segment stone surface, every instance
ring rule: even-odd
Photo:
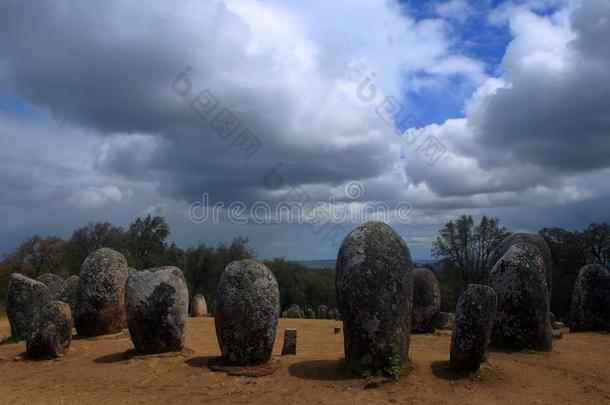
[[[413,313],[411,330],[414,332],[425,333],[433,332],[440,316],[440,291],[437,279],[433,272],[426,268],[414,268],[413,273]]]
[[[411,257],[408,247],[401,237],[389,226],[381,222],[368,222],[349,233],[340,247],[336,263],[336,289],[338,306],[343,319],[345,360],[362,368],[378,370],[389,368],[397,357],[401,363],[407,359],[410,341],[412,310],[412,294],[413,286]]]
[[[313,319],[315,318],[315,314],[313,310],[314,309],[309,308],[305,310],[305,318],[308,319]]]
[[[328,306],[324,305],[318,305],[317,310],[317,318],[320,319],[328,319],[328,313],[329,311]]]
[[[75,319],[75,325],[79,336],[93,336],[120,332],[125,323],[124,292],[128,269],[127,263],[123,255],[111,249],[102,248],[89,255],[81,266],[77,296],[77,305]]]
[[[71,343],[72,333],[72,315],[71,310],[68,304],[60,301],[52,301],[44,307],[36,317],[32,333],[28,339],[26,347],[26,357],[34,359],[49,359],[61,357],[67,352]]]
[[[58,300],[63,302],[69,305],[72,313],[73,319],[76,312],[78,290],[79,276],[72,275],[65,280],[64,287],[59,295]]]
[[[328,317],[330,319],[341,320],[341,315],[339,310],[335,307],[334,307],[329,310]]]
[[[553,321],[551,324],[552,324],[552,329],[560,329],[565,328],[565,324],[562,322]]]
[[[190,310],[189,312],[191,317],[199,317],[208,315],[206,302],[205,297],[201,294],[197,294],[192,297],[190,304]]]
[[[46,273],[39,276],[36,280],[45,284],[48,288],[54,300],[59,300],[60,295],[64,288],[65,284],[65,280],[60,276],[56,274],[50,273]]]
[[[12,336],[17,339],[27,339],[33,330],[35,315],[53,299],[47,286],[43,283],[29,278],[17,273],[12,273],[9,279],[8,289],[7,312]]]
[[[563,332],[557,330],[553,330],[552,333],[552,338],[556,340],[564,338],[563,337]]]
[[[496,292],[498,301],[497,312],[491,338],[492,346],[499,349],[518,350],[530,349],[541,351],[550,351],[552,347],[549,300],[544,263],[544,257],[536,245],[526,242],[517,242],[511,246],[493,268],[490,274],[490,284]]]
[[[490,336],[495,317],[497,302],[496,294],[491,287],[471,283],[460,296],[457,304],[450,352],[450,367],[455,371],[466,371],[473,372],[478,370],[485,357],[490,341]]]
[[[251,260],[241,260],[230,263],[225,269],[221,277],[217,288],[214,317],[218,341],[224,362],[239,365],[255,365],[269,361],[274,344],[280,308],[279,293],[277,281],[271,272],[264,264]]]
[[[437,319],[436,329],[447,330],[453,330],[454,325],[455,313],[441,312],[440,311],[438,321]]]
[[[292,304],[287,311],[287,317],[290,318],[301,318],[301,312],[300,307],[296,304]]]
[[[130,275],[127,279],[125,287],[125,303],[128,326],[132,341],[137,352],[143,354],[160,353],[180,350],[184,347],[185,332],[188,308],[188,291],[186,282],[182,271],[176,267],[160,267],[151,269],[139,271]]]
[[[553,268],[552,257],[550,249],[543,237],[537,234],[521,233],[513,233],[504,239],[493,252],[488,261],[490,270],[496,264],[513,244],[522,242],[529,243],[537,247],[542,255],[546,283],[549,297],[552,297]]]
[[[593,264],[582,267],[576,280],[573,292],[570,315],[569,327],[571,332],[590,331],[610,331],[610,272],[602,266],[597,264]]]
[[[291,328],[286,328],[284,332],[284,339],[283,346],[281,354],[282,356],[287,355],[296,355],[297,339],[297,329]]]

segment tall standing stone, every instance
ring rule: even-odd
[[[527,242],[517,242],[511,246],[493,268],[490,274],[490,284],[496,293],[498,301],[497,312],[491,338],[492,347],[513,350],[531,349],[541,351],[550,351],[552,347],[549,301],[543,255],[535,245]]]
[[[182,271],[176,267],[160,267],[133,273],[127,278],[125,289],[125,303],[128,325],[132,341],[137,352],[144,354],[159,353],[182,350],[184,344],[186,323],[188,308],[188,291],[186,282]]]
[[[282,356],[287,355],[296,355],[297,337],[297,329],[290,328],[285,329],[283,346],[281,353]]]
[[[45,284],[48,288],[54,300],[58,300],[63,289],[65,285],[64,279],[60,276],[56,274],[50,273],[46,273],[39,276],[36,280]]]
[[[220,279],[217,289],[214,317],[217,337],[224,361],[238,365],[254,365],[264,363],[270,359],[275,339],[280,307],[278,283],[272,273],[265,265],[252,260],[241,260],[230,263],[225,269]]]
[[[208,314],[205,298],[202,294],[197,294],[192,297],[190,304],[190,317],[196,317],[207,316]]]
[[[456,310],[454,326],[451,342],[450,359],[450,367],[455,371],[466,371],[473,372],[478,370],[485,357],[490,341],[491,330],[494,322],[497,304],[496,294],[491,287],[471,283],[459,298]]]
[[[413,308],[412,331],[423,333],[433,332],[440,316],[440,308],[441,302],[440,291],[437,279],[433,272],[426,268],[415,268],[413,271]]]
[[[72,314],[69,305],[60,301],[52,301],[47,305],[37,314],[32,333],[28,339],[26,347],[26,356],[33,359],[51,359],[63,356],[68,350],[71,343],[72,335]]]
[[[591,331],[610,331],[610,272],[605,268],[598,264],[592,264],[582,267],[576,280],[573,292],[570,315],[570,323],[569,327],[571,332]]]
[[[123,255],[109,248],[102,248],[89,255],[82,265],[79,278],[75,324],[79,336],[93,336],[120,332],[125,323],[125,312],[124,299],[125,283],[128,273],[127,263]]]
[[[9,279],[8,290],[7,311],[12,337],[19,339],[27,339],[33,330],[35,317],[52,299],[51,293],[45,284],[17,273],[12,273]]]
[[[496,248],[490,257],[488,261],[490,269],[497,263],[511,246],[517,243],[530,243],[538,248],[542,256],[546,283],[549,297],[553,296],[552,295],[553,269],[552,255],[549,247],[543,237],[537,234],[523,233],[513,233],[504,239]]]
[[[413,286],[411,257],[408,247],[401,237],[389,226],[381,222],[368,222],[349,233],[340,247],[336,264],[336,290],[338,303],[344,326],[344,347],[346,360],[361,367],[376,370],[387,368],[395,363],[397,355],[402,363],[407,359],[410,341],[412,310],[412,294]]]
[[[78,287],[79,280],[78,276],[72,275],[65,280],[64,286],[59,296],[58,300],[64,302],[70,306],[73,318],[76,312],[77,301]]]

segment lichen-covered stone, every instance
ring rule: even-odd
[[[313,310],[314,309],[308,308],[305,312],[305,318],[308,319],[313,319],[315,318],[315,314]]]
[[[267,362],[270,358],[275,339],[280,307],[278,283],[272,273],[265,265],[252,260],[241,260],[230,263],[225,269],[220,279],[217,289],[214,317],[217,337],[224,361],[238,365],[254,365]]]
[[[180,350],[184,347],[185,331],[188,309],[188,291],[186,282],[182,271],[176,267],[160,267],[151,269],[139,271],[130,275],[127,279],[125,287],[125,303],[128,326],[132,341],[137,352],[143,354],[160,353]]]
[[[529,243],[537,247],[542,255],[546,283],[549,296],[550,298],[552,295],[553,269],[552,255],[549,247],[543,237],[537,234],[523,233],[513,233],[504,239],[496,248],[488,260],[490,270],[495,265],[512,245],[521,242]]]
[[[202,294],[197,294],[192,297],[190,304],[190,317],[196,317],[207,316],[208,314],[205,298]]]
[[[571,306],[569,327],[571,332],[592,331],[610,331],[610,271],[598,264],[592,264],[581,267],[574,287]]]
[[[340,247],[336,264],[336,286],[337,300],[344,326],[344,347],[346,360],[360,367],[375,370],[387,368],[394,364],[397,357],[401,363],[407,359],[410,340],[412,309],[412,294],[413,286],[411,257],[408,247],[401,237],[389,226],[381,222],[368,222],[349,233]]]
[[[78,286],[79,280],[78,276],[72,275],[65,280],[64,286],[59,296],[58,300],[63,302],[69,305],[74,318],[76,311],[77,302]]]
[[[50,273],[46,273],[39,276],[36,280],[45,284],[48,288],[54,300],[59,300],[60,295],[65,285],[64,279],[60,276],[56,274]]]
[[[284,340],[281,354],[282,356],[287,355],[296,355],[297,337],[297,329],[291,328],[286,328],[284,335]]]
[[[334,307],[330,309],[328,313],[328,318],[330,319],[341,320],[341,315],[339,309],[335,307]]]
[[[432,271],[426,268],[415,268],[413,271],[413,313],[411,330],[414,332],[426,333],[433,332],[440,316],[440,289],[436,277]]]
[[[328,311],[328,306],[324,305],[318,305],[317,312],[317,318],[320,319],[328,319],[328,315],[329,309]]]
[[[120,332],[125,324],[124,288],[128,272],[127,263],[123,255],[109,248],[102,248],[89,255],[81,266],[77,296],[77,305],[75,319],[75,325],[79,336],[93,336]]]
[[[26,351],[26,357],[34,359],[49,359],[61,357],[67,352],[71,343],[72,333],[72,314],[69,305],[60,301],[52,301],[47,305],[37,314],[32,333],[27,340]]]
[[[498,302],[497,311],[491,338],[492,347],[513,350],[531,349],[541,351],[550,351],[552,347],[549,301],[549,297],[546,281],[543,256],[539,249],[534,244],[526,242],[518,242],[510,246],[490,272],[490,283],[497,295]]]
[[[450,360],[450,367],[455,371],[468,371],[473,372],[478,370],[484,358],[490,342],[490,336],[495,317],[497,300],[494,290],[490,287],[471,283],[460,296],[457,304],[453,332],[451,341]]]
[[[53,299],[47,286],[43,283],[29,278],[18,273],[12,273],[9,279],[8,288],[7,312],[12,336],[17,339],[27,339],[33,330],[34,325],[35,315]]]
[[[302,317],[300,307],[296,304],[292,304],[287,311],[287,314],[286,314],[288,318],[300,318]]]

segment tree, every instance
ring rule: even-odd
[[[432,252],[434,257],[444,259],[451,264],[451,268],[459,274],[461,281],[461,291],[470,283],[482,283],[486,281],[488,271],[490,266],[489,259],[492,253],[499,243],[509,234],[505,227],[501,226],[497,218],[482,217],[479,224],[475,226],[472,216],[461,215],[455,222],[451,221],[447,222],[443,228],[439,230],[439,234],[433,243]]]
[[[610,264],[610,224],[606,223],[599,224],[597,223],[593,223],[586,229],[582,233],[583,240],[587,257],[587,262],[590,263],[600,264],[606,267]]]
[[[103,247],[107,247],[121,252],[125,251],[124,245],[125,233],[123,228],[115,226],[107,221],[105,222],[90,222],[85,226],[74,231],[66,247],[68,268],[71,274],[78,274],[80,271],[80,267],[88,255]]]
[[[170,236],[170,228],[163,216],[154,216],[149,215],[144,218],[137,218],[131,225],[125,236],[125,241],[126,255],[130,265],[139,270],[163,265],[163,258],[166,246],[164,241]]]

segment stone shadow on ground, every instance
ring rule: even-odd
[[[445,361],[436,361],[432,362],[430,367],[432,372],[435,377],[446,380],[454,380],[469,379],[474,374],[470,372],[458,372],[451,370],[449,366],[449,362]]]
[[[314,380],[346,380],[355,378],[353,371],[339,360],[314,360],[312,361],[305,361],[292,364],[287,368],[290,375],[300,378]]]

